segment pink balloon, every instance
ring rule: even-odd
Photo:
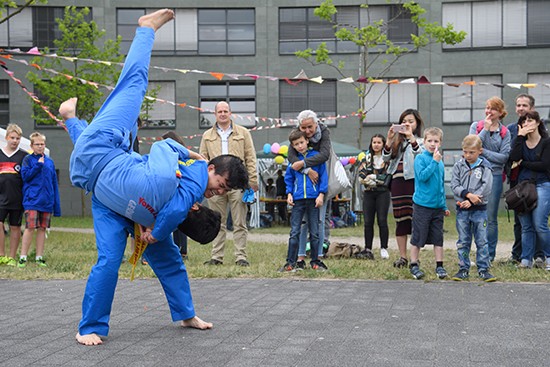
[[[280,149],[280,147],[279,143],[276,143],[276,142],[271,145],[271,152],[274,154],[278,154]]]

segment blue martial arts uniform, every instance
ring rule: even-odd
[[[144,255],[164,288],[173,321],[185,320],[195,316],[187,273],[177,247],[174,243],[171,234],[184,219],[193,204],[202,201],[208,180],[207,162],[188,159],[188,150],[170,139],[153,144],[150,155],[141,156],[130,149],[130,135],[136,137],[137,126],[136,122],[148,83],[148,70],[154,38],[153,28],[139,27],[136,33],[117,84],[89,126],[83,121],[73,118],[66,121],[69,134],[75,145],[70,162],[70,173],[73,184],[93,193],[92,204],[98,259],[89,276],[82,305],[82,318],[79,325],[79,334],[84,335],[93,333],[104,336],[108,335],[110,314],[120,266],[125,248],[128,234],[133,232],[133,221],[149,227],[154,224],[152,235],[159,241],[148,246]]]

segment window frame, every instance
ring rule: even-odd
[[[329,127],[337,127],[338,119],[324,119],[329,116],[338,116],[338,84],[336,79],[325,79],[322,84],[306,81],[301,81],[297,86],[305,86],[306,90],[305,93],[298,92],[305,100],[306,105],[296,110],[288,108],[288,110],[284,105],[283,98],[284,88],[294,88],[295,86],[290,84],[283,80],[279,81],[279,117],[284,120],[295,119],[301,111],[308,109],[312,110],[317,114],[318,118],[323,119],[324,124]],[[321,87],[331,85],[334,90],[333,96],[329,96],[333,99],[334,111],[323,111],[310,105],[311,95],[313,92],[310,88],[317,87]],[[284,127],[293,128],[295,124],[289,123]],[[287,97],[292,99],[292,96]]]
[[[246,128],[252,128],[257,126],[257,85],[255,81],[248,81],[234,80],[220,81],[202,80],[198,82],[198,95],[200,107],[202,109],[214,110],[215,103],[222,101],[228,102],[232,110],[232,121]],[[215,123],[215,118],[213,112],[203,112],[198,109],[198,127],[202,130],[210,129]],[[237,86],[254,86],[254,95],[250,94],[246,95],[230,95],[230,88]],[[202,86],[221,86],[225,87],[225,94],[211,95],[203,95],[202,90]],[[237,102],[252,102],[253,97],[254,111],[236,110],[234,104]],[[203,107],[205,104],[212,105],[212,107]],[[210,124],[201,123],[206,119]],[[243,117],[241,118],[236,118],[235,114]],[[245,116],[253,116],[253,118],[248,118]],[[211,116],[211,119],[205,116]]]
[[[143,125],[140,129],[146,130],[153,129],[176,129],[177,125],[177,113],[176,106],[169,103],[163,103],[158,101],[154,101],[152,108],[149,114],[151,115],[151,119],[144,121]],[[156,84],[161,84],[161,88],[157,97],[157,98],[172,102],[177,101],[176,94],[177,89],[175,80],[150,80],[148,83],[148,90]],[[173,108],[173,119],[154,119],[155,109],[158,106],[166,106],[165,105],[172,106],[169,108]],[[173,95],[165,98],[161,95],[163,89],[162,84],[172,84]],[[166,121],[170,121],[172,123],[163,123]]]
[[[442,86],[441,95],[442,102],[441,107],[442,114],[441,119],[443,125],[456,125],[460,126],[469,125],[479,117],[484,117],[476,114],[476,111],[484,110],[486,100],[493,96],[498,96],[499,98],[503,98],[503,88],[497,86],[479,85],[478,83],[502,84],[503,74],[491,74],[488,75],[442,76],[442,82],[446,84]],[[446,108],[446,100],[448,99],[457,98],[452,96],[447,97],[445,96],[446,88],[469,88],[469,92],[467,91],[467,97],[469,100],[469,108]],[[445,111],[460,111],[462,110],[468,110],[469,116],[467,120],[452,121],[445,118]],[[484,98],[476,98],[473,93],[483,93],[475,88],[483,88],[485,87],[495,88],[494,90],[486,93]],[[454,78],[462,83],[468,81],[476,81],[476,85],[467,85],[461,84],[457,87],[446,85],[447,83],[452,84],[456,82],[449,79]],[[493,78],[499,78],[500,82],[494,81],[489,81],[481,82],[479,81],[484,78],[488,79]]]
[[[9,91],[10,83],[8,79],[0,79],[0,102],[4,102],[2,103],[5,104],[6,108],[5,110],[0,109],[0,127],[6,128],[10,121],[10,104]],[[5,124],[1,122],[5,116]],[[5,91],[7,93],[1,93]],[[0,108],[2,105],[0,103]]]
[[[382,94],[382,96],[387,94],[385,105],[388,110],[384,112],[387,118],[387,121],[373,121],[369,119],[369,111],[367,111],[365,120],[363,122],[363,126],[387,126],[390,124],[398,122],[400,114],[405,110],[409,108],[418,109],[419,101],[419,86],[417,83],[417,78],[402,77],[405,79],[414,79],[415,83],[402,83],[392,84],[384,83],[378,84],[373,84],[373,88],[379,87],[385,87],[386,89]],[[401,108],[396,109],[395,105],[392,101],[392,88],[411,87],[415,86],[416,100],[414,105],[407,102],[402,104]],[[381,101],[378,99],[371,110],[375,108]],[[365,109],[368,105],[365,100]],[[374,92],[369,92],[369,94]]]

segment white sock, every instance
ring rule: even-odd
[[[22,255],[21,254],[20,259],[26,261],[27,260],[27,256],[26,255]]]
[[[42,260],[42,256],[36,256],[35,261]]]

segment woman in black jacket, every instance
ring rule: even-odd
[[[534,111],[529,111],[518,120],[518,135],[514,142],[510,156],[510,160],[520,166],[518,181],[533,180],[536,184],[538,199],[537,207],[529,213],[520,213],[520,220],[522,228],[522,250],[520,268],[532,268],[536,240],[540,241],[546,257],[546,270],[550,271],[550,230],[548,226],[548,219],[550,212],[550,140],[538,113]]]

